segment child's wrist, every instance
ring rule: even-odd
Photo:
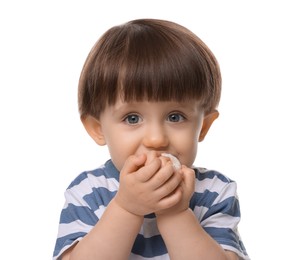
[[[179,219],[180,218],[187,214],[189,214],[188,213],[190,209],[188,208],[177,211],[164,211],[155,213],[157,221],[158,222],[171,221],[173,220],[173,218]]]
[[[134,217],[142,220],[144,217],[145,216],[139,215],[129,210],[125,207],[122,206],[118,201],[116,197],[110,202],[111,205],[112,203],[114,207],[116,207],[120,212],[121,210],[121,214],[130,215],[132,217]]]

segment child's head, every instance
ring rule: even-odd
[[[196,156],[198,142],[203,140],[212,123],[218,116],[216,109],[219,102],[221,89],[221,78],[218,64],[214,56],[208,48],[200,39],[187,29],[175,23],[161,20],[144,19],[131,21],[125,24],[111,28],[97,42],[89,54],[80,77],[79,88],[79,108],[83,124],[91,137],[100,145],[107,144],[112,160],[119,171],[128,157],[132,155],[147,154],[152,151],[158,156],[165,152],[178,157],[181,163],[190,167],[193,163]]]
[[[198,101],[202,103],[205,116],[215,110],[219,102],[221,90],[221,77],[218,63],[210,50],[197,36],[187,29],[173,22],[151,19],[132,20],[125,24],[111,28],[98,40],[89,54],[80,77],[78,99],[79,97],[79,110],[82,118],[91,115],[97,119],[106,106],[114,104],[118,98],[126,102],[135,101]]]

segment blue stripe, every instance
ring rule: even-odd
[[[197,206],[201,207],[202,206],[209,208],[213,203],[218,196],[219,194],[216,192],[212,192],[208,190],[205,190],[205,191],[201,193],[195,192],[194,193],[190,201],[190,208],[193,209]]]
[[[227,228],[226,228],[205,227],[204,226],[204,230],[215,240],[220,244],[231,246],[239,250],[240,251],[244,252],[245,255],[248,255],[247,254],[244,247],[237,234],[232,231],[231,229]]]
[[[240,212],[239,201],[234,197],[230,197],[226,199],[215,205],[211,206],[204,216],[202,220],[209,218],[209,217],[218,213],[226,214],[235,217],[240,217]]]
[[[144,257],[152,257],[162,255],[167,253],[167,250],[164,242],[161,236],[159,235],[154,236],[149,238],[145,238],[142,234],[138,234],[135,240],[135,241],[134,245],[132,249],[132,253],[143,256]]]
[[[108,160],[105,164],[105,173],[104,173],[107,178],[115,178],[119,183],[119,179],[120,173],[115,166],[111,160]]]
[[[102,187],[98,187],[100,188],[94,188],[92,189],[92,193],[85,195],[83,198],[88,204],[91,210],[94,211],[96,210],[102,205],[106,207],[114,197],[117,192],[117,191],[112,192],[108,190],[109,189]]]
[[[157,217],[156,216],[155,213],[152,213],[145,215],[144,218],[148,219],[152,219]]]
[[[71,188],[80,184],[83,180],[88,179],[88,175],[90,174],[96,176],[94,177],[99,177],[105,175],[104,173],[105,173],[103,169],[101,168],[99,168],[93,171],[87,172],[87,171],[82,173],[74,179],[68,187],[67,189],[71,189]]]
[[[81,206],[76,206],[70,203],[67,208],[63,209],[61,213],[60,222],[60,224],[65,224],[70,223],[76,221],[80,221],[88,225],[94,226],[97,222],[98,221],[98,217],[87,207]]]
[[[57,256],[60,252],[65,246],[70,245],[76,240],[81,237],[83,237],[88,233],[82,232],[76,232],[78,233],[73,233],[63,237],[58,238],[56,241],[55,250],[54,248],[53,256]]]
[[[204,180],[205,179],[210,179],[217,178],[221,180],[221,181],[225,183],[229,183],[233,181],[231,180],[222,174],[216,171],[211,170],[207,170],[203,169],[201,169],[206,171],[201,171],[197,168],[193,170],[195,170],[196,178],[200,181]]]

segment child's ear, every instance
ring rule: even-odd
[[[99,120],[93,117],[93,116],[87,115],[89,116],[81,117],[81,120],[87,132],[98,145],[102,146],[106,144],[106,142],[103,134],[101,125]]]
[[[207,133],[215,119],[217,119],[219,115],[219,113],[216,109],[209,114],[204,117],[201,130],[199,136],[198,140],[199,142],[203,141]]]

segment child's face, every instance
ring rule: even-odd
[[[204,139],[204,137],[214,119],[212,120],[204,120],[203,106],[202,108],[198,102],[146,102],[148,101],[139,102],[125,103],[119,100],[112,106],[108,106],[103,112],[97,122],[100,133],[98,138],[91,135],[99,145],[107,144],[113,162],[118,170],[121,170],[127,158],[131,155],[135,155],[146,154],[151,151],[155,151],[159,155],[164,152],[169,153],[177,157],[181,163],[189,167],[192,166],[196,156],[198,142]]]

